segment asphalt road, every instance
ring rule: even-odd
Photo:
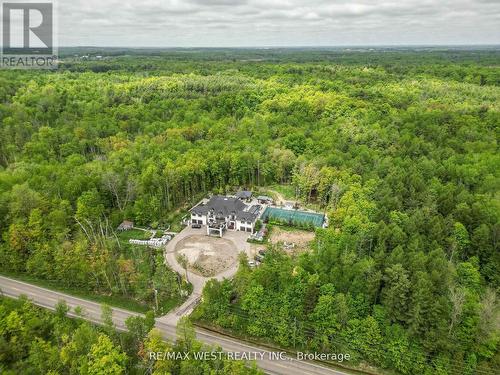
[[[325,367],[314,363],[293,359],[289,357],[278,359],[271,357],[277,355],[263,349],[244,343],[232,338],[201,329],[196,329],[197,339],[204,343],[214,346],[221,347],[223,351],[235,353],[261,353],[255,354],[258,367],[269,374],[298,375],[348,375],[349,373]],[[97,323],[101,323],[101,308],[100,304],[36,286],[23,282],[0,276],[0,286],[1,294],[10,297],[16,298],[24,294],[37,305],[53,310],[58,301],[64,300],[71,309],[70,316],[76,316],[73,311],[78,306],[82,307],[85,314],[85,319]],[[113,320],[117,329],[126,330],[125,320],[131,316],[140,314],[113,307]],[[156,326],[166,338],[171,340],[176,338],[176,326],[160,320],[156,322]]]

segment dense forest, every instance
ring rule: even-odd
[[[313,203],[329,214],[330,228],[318,230],[310,252],[291,258],[273,249],[260,268],[250,271],[243,263],[235,280],[208,284],[198,314],[210,324],[283,346],[327,351],[347,350],[358,360],[406,374],[490,374],[500,367],[499,339],[500,234],[498,126],[500,118],[500,52],[496,50],[402,51],[174,51],[143,55],[129,50],[125,55],[101,52],[102,60],[88,51],[69,50],[56,72],[0,71],[0,269],[13,273],[30,275],[101,293],[124,295],[152,304],[154,287],[161,284],[163,298],[178,298],[181,288],[175,274],[164,266],[160,255],[140,253],[120,244],[113,231],[124,218],[143,226],[165,225],[206,192],[223,193],[241,186],[292,185],[303,203]]]
[[[32,374],[47,374],[112,375],[127,374],[188,375],[217,373],[231,375],[257,375],[261,373],[252,365],[247,365],[243,362],[224,358],[211,360],[196,360],[194,352],[220,350],[216,348],[205,347],[194,339],[195,335],[192,327],[187,321],[183,321],[178,328],[181,338],[174,344],[164,341],[159,331],[153,328],[154,320],[150,314],[146,318],[136,317],[127,319],[128,333],[119,333],[113,326],[109,308],[103,307],[103,314],[106,324],[102,327],[97,327],[81,319],[71,319],[67,317],[68,307],[60,303],[54,313],[35,306],[26,300],[13,301],[7,298],[0,298],[0,372],[5,375]],[[163,360],[155,360],[149,353],[159,353],[173,352],[189,353],[187,359],[173,358],[167,357]]]

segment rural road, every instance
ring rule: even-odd
[[[258,358],[256,362],[259,368],[268,374],[301,375],[347,375],[350,373],[321,366],[314,363],[296,360],[289,357],[285,359],[268,359],[272,356],[269,351],[241,342],[235,339],[213,333],[209,331],[197,328],[196,333],[198,340],[208,345],[220,347],[227,352],[233,352],[262,353],[263,359]],[[95,323],[101,323],[101,305],[97,303],[50,290],[12,279],[0,276],[0,286],[1,294],[8,297],[16,298],[24,294],[37,305],[53,310],[55,305],[63,299],[73,312],[78,305],[84,309],[86,319]],[[117,329],[126,330],[125,320],[131,316],[140,314],[113,307],[113,320]],[[166,338],[171,340],[176,338],[176,326],[160,320],[156,322],[156,326]],[[71,311],[68,316],[77,316]]]

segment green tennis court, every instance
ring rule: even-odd
[[[312,225],[317,227],[321,227],[324,222],[324,215],[316,213],[294,210],[289,210],[272,207],[267,207],[262,215],[262,220],[266,221],[269,220],[274,220],[287,223],[291,225],[297,224],[300,225]]]

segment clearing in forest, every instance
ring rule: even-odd
[[[294,244],[294,247],[284,247],[285,250],[292,252],[300,251],[304,251],[308,249],[309,245],[315,238],[315,233],[309,231],[294,229],[284,229],[278,226],[274,226],[271,231],[269,239],[272,244],[276,244],[280,243],[285,244]]]
[[[175,253],[185,255],[189,265],[188,267],[191,272],[207,277],[214,276],[226,270],[237,261],[238,256],[238,252],[234,243],[228,239],[222,238],[209,237],[204,235],[193,235],[183,239],[176,244],[175,249]]]

